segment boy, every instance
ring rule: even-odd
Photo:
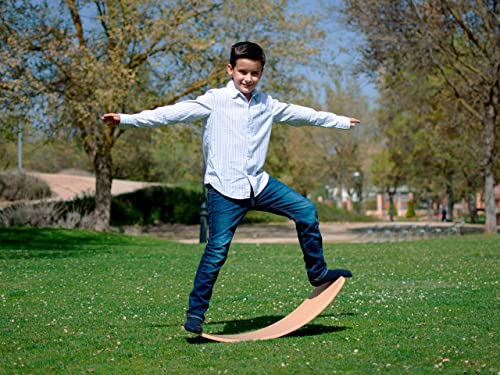
[[[200,334],[215,282],[221,268],[225,262],[234,233],[239,223],[250,209],[262,210],[285,216],[294,220],[303,254],[308,278],[313,287],[333,281],[341,277],[352,277],[350,270],[328,270],[323,256],[322,241],[316,210],[313,203],[282,183],[268,175],[263,169],[270,138],[273,121],[297,125],[311,125],[347,129],[358,124],[359,120],[277,101],[269,96],[256,90],[257,85],[262,76],[265,63],[265,53],[259,45],[249,42],[241,42],[232,46],[227,72],[232,78],[225,88],[213,89],[193,100],[189,100],[132,115],[110,113],[103,116],[105,122],[125,128],[130,127],[151,127],[203,119],[203,149],[206,166],[204,181],[207,188],[209,215],[209,237],[194,280],[194,286],[190,294],[186,321],[183,327],[188,331]]]

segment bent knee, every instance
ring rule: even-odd
[[[301,208],[300,213],[295,220],[297,224],[314,224],[318,223],[318,216],[316,207],[313,202],[307,199],[305,199],[303,203]]]

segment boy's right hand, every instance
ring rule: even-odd
[[[102,120],[106,123],[113,125],[119,125],[120,123],[120,115],[116,113],[107,113],[109,114],[105,114],[102,116]]]

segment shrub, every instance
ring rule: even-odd
[[[124,225],[149,225],[157,222],[166,223],[197,224],[200,220],[200,207],[202,200],[202,192],[201,188],[188,187],[176,187],[154,186],[138,190],[134,192],[123,194],[113,198],[111,210],[111,225],[115,226]]]
[[[318,214],[319,220],[322,222],[369,222],[374,221],[374,218],[367,216],[363,214],[359,214],[354,211],[348,211],[347,209],[334,207],[326,203],[315,202]]]
[[[84,213],[68,210],[68,206],[63,202],[56,202],[42,201],[36,203],[24,202],[9,206],[0,211],[0,227],[56,227],[70,229],[78,228],[87,229],[92,229],[94,220],[91,213]]]
[[[242,222],[243,223],[250,224],[255,223],[288,222],[289,220],[288,218],[274,214],[266,212],[258,211],[251,211],[247,213]]]
[[[371,211],[377,210],[377,201],[375,200],[365,200],[362,205],[365,210],[373,210]]]
[[[177,187],[153,186],[117,196],[112,198],[111,213],[111,226],[136,225],[149,225],[158,223],[195,225],[200,223],[200,207],[202,200],[202,189],[198,187],[185,186]],[[61,202],[40,202],[36,204],[17,204],[0,211],[0,226],[22,226],[45,227],[82,228],[92,228],[94,220],[93,214],[95,207],[94,197],[85,195],[71,201]],[[373,219],[355,212],[336,208],[324,203],[316,203],[319,219],[324,222],[347,221],[373,221]],[[287,218],[266,212],[250,211],[244,219],[243,223],[254,223],[287,222]]]
[[[409,200],[407,204],[406,218],[415,218],[416,216],[415,207],[415,203],[413,200]]]
[[[52,194],[49,185],[44,181],[36,177],[20,172],[0,172],[0,200],[12,201],[25,200],[36,200],[50,197]]]

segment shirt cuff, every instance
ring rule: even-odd
[[[136,122],[132,115],[126,114],[121,114],[120,112],[120,124],[117,126],[121,129],[126,129],[134,127]]]
[[[338,128],[345,129],[350,129],[350,117],[342,116],[337,116],[339,117],[338,122]]]

